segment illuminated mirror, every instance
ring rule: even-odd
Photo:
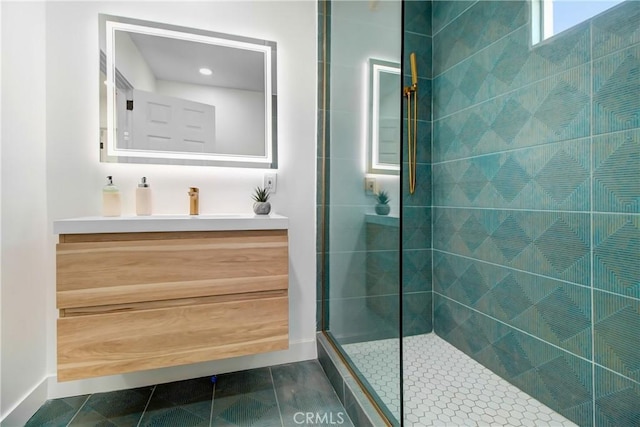
[[[396,63],[369,58],[369,108],[368,169],[368,173],[387,174],[399,174],[399,169],[401,145],[400,141],[401,129],[401,86],[400,65]]]
[[[112,162],[172,164],[272,168],[277,168],[276,69],[276,46],[275,42],[100,14],[101,161]]]

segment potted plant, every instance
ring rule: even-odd
[[[269,192],[266,188],[262,188],[258,186],[255,190],[254,194],[252,197],[254,200],[253,209],[255,214],[260,215],[266,215],[270,213],[271,207],[270,203],[268,200],[270,196]]]
[[[388,215],[390,211],[390,207],[389,204],[390,198],[384,189],[376,194],[377,205],[375,206],[375,210],[376,214],[381,215]]]

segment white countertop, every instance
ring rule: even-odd
[[[161,232],[184,231],[214,231],[237,230],[257,230],[288,229],[288,217],[276,214],[265,215],[243,214],[209,214],[192,216],[188,215],[161,215],[139,216],[103,217],[86,217],[57,220],[53,222],[53,230],[55,234],[119,233],[133,232]]]

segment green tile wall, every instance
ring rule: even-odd
[[[537,46],[530,47],[529,1],[479,1],[471,2],[437,1],[432,4],[433,52],[433,145],[431,169],[432,183],[434,331],[472,357],[581,426],[615,426],[640,425],[640,2],[630,0]]]
[[[410,194],[408,176],[407,107],[406,98],[403,98],[403,126],[402,209],[402,247],[403,337],[431,332],[433,328],[433,296],[431,282],[432,244],[431,220],[432,210],[432,158],[431,141],[433,97],[432,85],[433,67],[432,9],[433,1],[404,1],[403,63],[404,86],[411,85],[410,53],[415,53],[418,76],[417,102],[418,106],[417,123],[416,188],[414,194]]]

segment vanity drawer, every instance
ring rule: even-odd
[[[288,286],[288,239],[286,230],[259,231],[143,233],[123,233],[88,235],[62,235],[57,246],[57,307],[61,309],[119,304],[278,290],[286,290]]]
[[[200,362],[284,349],[288,349],[288,299],[286,291],[273,291],[269,293],[244,296],[211,297],[200,300],[204,302],[181,305],[180,301],[167,301],[165,307],[158,307],[158,302],[146,309],[144,303],[123,311],[116,308],[103,307],[101,312],[59,318],[57,325],[57,344],[58,380],[64,381]]]

